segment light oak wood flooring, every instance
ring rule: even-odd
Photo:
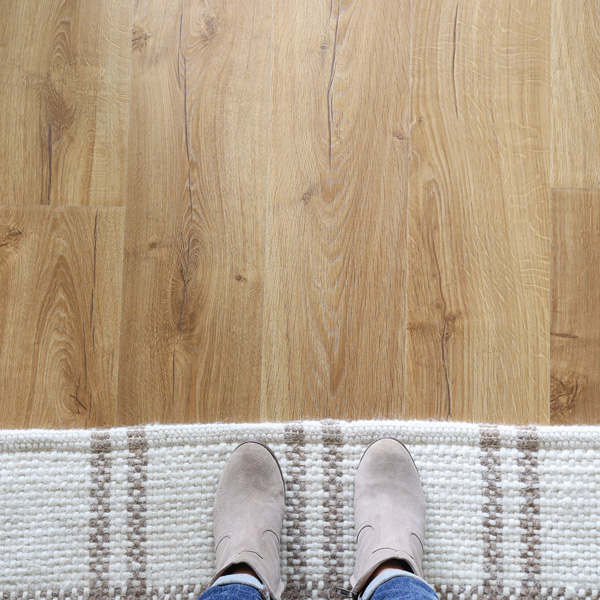
[[[410,418],[522,424],[600,424],[600,0],[401,0],[374,2],[363,0],[194,0],[4,1],[0,7],[0,428],[100,427],[155,422],[276,421],[306,418]]]

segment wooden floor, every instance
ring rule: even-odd
[[[375,3],[364,0],[131,1],[5,0],[0,9],[0,427],[94,427],[153,422],[289,420],[300,418],[427,418],[522,424],[600,423],[600,0],[399,0]]]

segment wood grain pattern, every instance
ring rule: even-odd
[[[136,317],[124,320],[119,391],[119,418],[122,423],[153,421],[255,420],[259,417],[264,241],[270,73],[269,74],[271,6],[267,0],[239,3],[234,1],[213,3],[183,2],[178,5],[147,1],[137,2],[134,16],[132,100],[124,297],[125,313]]]
[[[262,419],[287,419],[319,416],[359,418],[402,414],[405,303],[406,185],[409,94],[410,2],[376,3],[315,1],[298,3],[275,3],[273,27],[273,77],[265,297],[265,325],[263,351]]]
[[[600,290],[600,192],[582,189],[554,189],[552,195],[552,291],[551,338],[551,423],[556,424],[573,424],[600,423],[600,404],[598,400],[600,385]]]
[[[41,3],[34,0],[5,0],[0,5],[0,138],[0,162],[4,167],[0,172],[0,203],[5,204],[28,204],[116,206],[124,204],[127,157],[127,140],[130,75],[130,59],[131,3],[118,0],[103,0],[99,2],[79,2],[72,0],[48,0]]]
[[[448,1],[415,2],[413,21],[412,103],[409,224],[406,412],[412,416],[513,423],[549,422],[549,227],[548,204],[550,71],[550,3],[546,1],[480,3],[472,0]]]
[[[37,427],[93,427],[114,425],[116,414],[116,392],[119,357],[119,336],[122,263],[123,208],[55,207],[2,207],[0,211],[0,287],[2,294],[0,311],[0,426],[6,428]]]
[[[551,186],[556,187],[600,188],[600,0],[573,1],[569,0],[555,0],[552,4],[553,9],[552,24],[552,84],[553,88],[552,101],[553,141]]]
[[[100,0],[96,2],[4,0],[0,10],[0,427],[77,427],[166,422],[289,420],[301,418],[428,418],[507,423],[600,423],[599,362],[600,145],[600,0],[510,0],[491,2],[472,0],[305,0],[301,2],[214,0]]]

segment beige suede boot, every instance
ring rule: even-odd
[[[223,470],[216,492],[213,513],[213,533],[216,550],[216,572],[211,585],[232,565],[242,563],[249,565],[268,589],[271,599],[279,600],[284,587],[280,574],[280,541],[285,505],[285,490],[283,477],[277,460],[271,450],[261,442],[244,442],[232,452]]]
[[[376,568],[387,560],[396,559],[406,561],[414,573],[422,578],[422,561],[425,530],[425,499],[417,469],[408,450],[397,439],[383,438],[368,446],[359,464],[355,478],[354,511],[356,538],[356,560],[354,572],[351,578],[352,591],[354,598],[361,593]]]

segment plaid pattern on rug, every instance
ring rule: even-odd
[[[270,445],[280,462],[287,484],[287,508],[281,547],[281,565],[286,586],[284,600],[339,598],[335,588],[348,586],[354,564],[353,493],[354,473],[366,445],[382,436],[395,436],[407,445],[419,470],[428,503],[424,565],[424,578],[433,585],[441,599],[600,598],[600,426],[506,426],[428,421],[327,421],[268,424],[150,425],[143,427],[69,431],[29,430],[0,432],[0,591],[3,599],[195,599],[205,588],[213,574],[212,504],[220,473],[231,451],[242,441],[256,438]]]

